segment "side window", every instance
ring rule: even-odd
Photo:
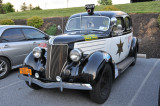
[[[21,30],[22,29],[16,29],[12,28],[14,29],[8,29],[5,31],[4,32],[2,35],[2,42],[14,42],[21,41],[25,40],[25,38]]]
[[[131,29],[131,25],[130,20],[127,16],[125,19],[125,22],[126,30],[130,30]]]
[[[35,29],[30,28],[29,28],[22,29],[23,32],[27,39],[45,39],[45,34],[44,34],[39,31]]]

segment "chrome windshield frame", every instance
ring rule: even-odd
[[[88,30],[92,30],[103,31],[107,31],[109,29],[111,22],[110,23],[110,18],[106,16],[79,16],[81,17],[76,17],[69,19],[66,25],[65,30],[68,31],[82,31],[81,27],[80,29],[69,30],[67,29],[70,21],[73,19],[79,18],[80,20],[80,24],[81,26],[81,21],[83,18],[84,17],[103,17],[108,18],[109,22],[107,30],[95,29],[86,29]],[[81,20],[81,18],[82,18],[82,19]]]

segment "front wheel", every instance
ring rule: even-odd
[[[3,57],[0,57],[0,79],[2,79],[7,76],[11,68],[10,62],[8,61],[9,60]]]
[[[33,89],[36,90],[38,90],[42,88],[42,87],[39,86],[33,83],[32,82],[30,86],[28,81],[27,83],[26,81],[27,86],[28,86]]]
[[[90,92],[90,96],[93,101],[99,104],[101,104],[105,102],[108,98],[111,91],[112,83],[112,70],[110,65],[108,63],[103,70],[101,77],[100,76],[99,81],[92,86],[93,87],[91,91]]]

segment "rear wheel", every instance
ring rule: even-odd
[[[30,86],[29,83],[30,82],[26,82],[27,85],[31,88],[35,90],[38,90],[42,88],[42,87],[39,86],[33,83],[32,82]]]
[[[108,63],[103,70],[101,77],[100,76],[99,81],[92,86],[93,87],[91,92],[90,90],[90,96],[93,101],[99,104],[101,104],[105,102],[108,98],[111,90],[112,82],[112,70],[110,65]]]
[[[130,65],[133,66],[136,64],[137,56],[137,47],[135,50],[134,56],[134,60],[132,64]]]
[[[1,79],[5,78],[8,74],[11,68],[10,62],[8,61],[9,60],[3,57],[0,57],[0,79]]]

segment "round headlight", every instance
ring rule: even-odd
[[[39,47],[35,47],[33,50],[33,54],[35,58],[40,58],[42,54],[42,49]]]
[[[73,49],[70,53],[70,59],[75,62],[77,62],[81,59],[82,55],[82,51],[79,49]]]

